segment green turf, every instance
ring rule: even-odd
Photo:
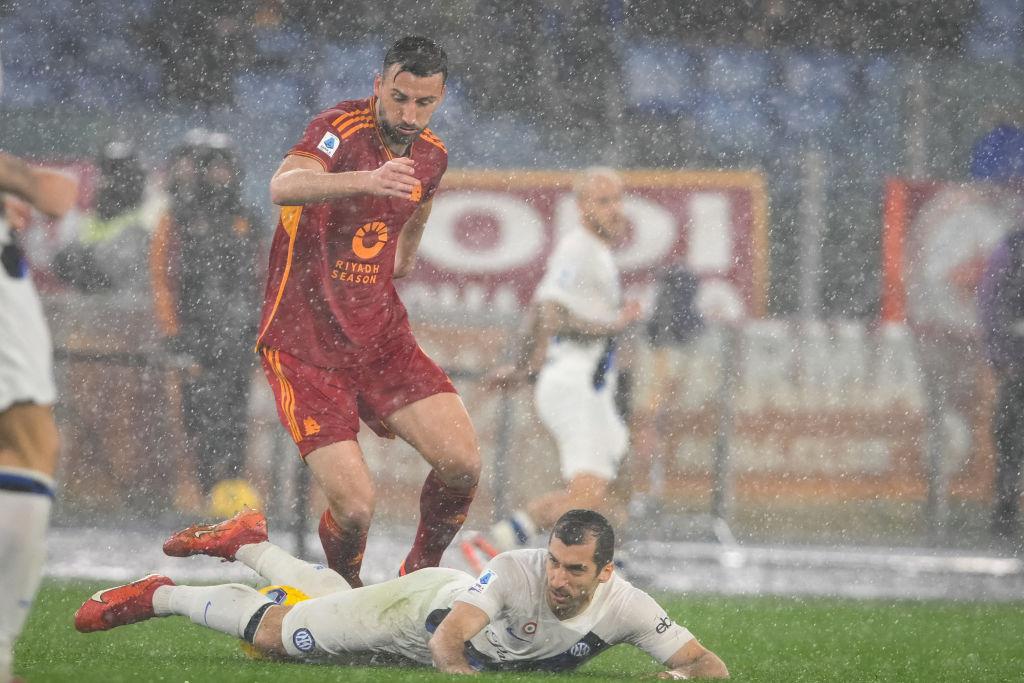
[[[1024,681],[1024,603],[867,601],[762,597],[656,596],[674,618],[690,628],[703,643],[724,659],[734,679],[760,681]],[[450,678],[429,670],[346,668],[249,661],[232,638],[194,625],[179,617],[155,620],[107,632],[82,635],[72,629],[72,614],[85,599],[101,585],[46,581],[16,651],[16,672],[30,683],[148,681],[190,682],[309,681],[438,681]],[[628,646],[619,646],[597,658],[574,675],[487,675],[504,681],[525,680],[593,681],[614,680],[656,672],[660,668],[645,654]]]

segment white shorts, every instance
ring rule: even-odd
[[[14,277],[0,265],[0,411],[7,410],[12,404],[27,402],[43,405],[52,405],[56,400],[56,390],[53,369],[52,343],[41,302],[29,275]],[[0,224],[0,249],[9,241],[6,226]]]
[[[285,615],[282,624],[282,641],[289,655],[297,658],[349,662],[363,654],[386,654],[397,655],[428,665],[433,661],[428,644],[431,635],[426,628],[426,620],[431,611],[450,607],[456,596],[464,592],[475,582],[475,578],[459,570],[447,568],[426,568],[387,582],[332,594],[298,603]]]
[[[588,349],[569,348],[550,355],[539,375],[535,390],[535,406],[540,419],[556,441],[559,454],[562,477],[567,482],[579,474],[592,474],[610,481],[616,478],[619,467],[628,447],[628,430],[615,404],[616,377],[614,372],[609,373],[608,381],[599,390],[594,387],[594,373],[600,354]]]

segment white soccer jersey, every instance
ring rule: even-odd
[[[609,480],[613,479],[628,445],[628,431],[614,404],[616,377],[613,360],[613,350],[606,339],[580,341],[556,337],[548,341],[546,361],[540,372],[535,390],[535,402],[540,418],[557,442],[562,475],[566,481],[581,473],[595,474]],[[562,238],[549,258],[545,274],[534,294],[535,301],[551,301],[561,304],[574,316],[590,322],[609,323],[616,321],[621,300],[619,273],[608,245],[583,227],[576,227]]]
[[[481,608],[490,618],[489,626],[465,645],[466,657],[475,668],[558,671],[573,669],[609,647],[623,642],[635,645],[663,664],[693,637],[687,629],[674,623],[652,598],[616,575],[599,587],[586,611],[562,622],[550,611],[545,598],[547,549],[526,549],[502,553],[492,560],[478,579],[451,568],[426,568],[392,580],[354,590],[345,590],[297,603],[282,619],[282,642],[288,653],[297,658],[351,663],[383,655],[398,656],[428,665],[433,661],[428,640],[456,601],[466,602]]]
[[[475,583],[454,599],[477,606],[490,617],[490,624],[467,645],[467,654],[474,665],[486,669],[520,669],[557,671],[573,669],[612,645],[629,643],[645,651],[660,663],[664,663],[694,637],[687,629],[675,623],[651,597],[614,573],[609,581],[599,585],[591,603],[582,613],[562,622],[552,613],[546,601],[546,549],[525,549],[502,553],[492,560]]]
[[[537,301],[554,301],[563,305],[574,315],[589,321],[608,323],[613,322],[617,317],[621,294],[618,269],[611,250],[605,242],[583,227],[575,227],[566,233],[559,241],[548,260],[544,276],[538,285],[533,298]]]
[[[387,582],[363,587],[357,590],[345,590],[298,603],[286,614],[282,623],[282,642],[289,654],[297,658],[332,659],[350,663],[362,655],[394,655],[428,665],[433,661],[428,645],[433,629],[427,623],[430,615],[446,613],[456,596],[463,594],[473,583],[473,577],[459,570],[447,568],[425,568]]]
[[[6,221],[0,218],[0,249],[3,257],[0,269],[0,337],[3,341],[0,345],[0,412],[17,402],[31,402],[41,405],[50,405],[56,401],[56,392],[52,363],[52,343],[41,303],[25,263],[15,242],[13,233]]]

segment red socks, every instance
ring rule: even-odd
[[[476,485],[468,491],[459,491],[446,486],[438,474],[432,470],[426,479],[422,489],[420,501],[420,521],[413,547],[403,563],[400,571],[402,575],[426,567],[438,566],[444,552],[464,524],[471,503],[477,489]]]
[[[334,519],[328,507],[321,518],[319,526],[319,534],[327,559],[328,566],[339,574],[354,588],[363,586],[359,574],[367,540],[367,531],[354,535],[341,528]]]
[[[476,492],[476,485],[468,491],[459,491],[446,486],[436,471],[431,471],[423,485],[420,501],[420,522],[414,543],[400,570],[401,575],[426,567],[438,566],[443,554],[465,522],[468,510]],[[328,507],[322,515],[319,526],[319,534],[329,567],[340,574],[353,588],[363,586],[359,576],[367,539],[366,532],[354,535],[338,526]]]

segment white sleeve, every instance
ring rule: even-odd
[[[456,596],[455,601],[468,603],[477,607],[485,612],[493,623],[512,596],[525,594],[527,588],[522,569],[512,559],[499,555],[490,561],[476,581],[460,595]]]
[[[639,589],[634,589],[634,593],[626,602],[625,614],[627,618],[625,640],[646,652],[659,662],[664,663],[682,647],[694,638],[688,629],[674,622],[654,599]]]

